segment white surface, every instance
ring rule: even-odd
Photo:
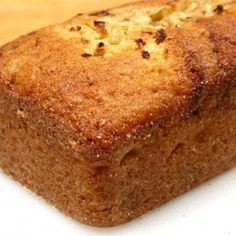
[[[83,225],[76,222],[65,216],[49,205],[42,201],[33,194],[23,188],[0,172],[0,235],[3,236],[65,236],[71,236],[122,235],[126,236],[130,235],[135,236],[139,235],[146,236],[152,235],[159,236],[179,235],[184,236],[200,236],[211,235],[215,236],[236,235],[236,168],[226,173],[175,199],[166,204],[159,209],[154,210],[138,219],[128,224],[117,227],[100,229]]]

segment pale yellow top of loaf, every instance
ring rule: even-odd
[[[137,40],[143,39],[145,45],[141,45],[142,49],[161,58],[164,54],[164,48],[160,43],[158,46],[154,36],[158,30],[170,27],[179,27],[185,22],[193,18],[206,17],[210,17],[225,11],[229,12],[234,10],[236,6],[235,1],[229,0],[181,0],[177,1],[164,1],[165,3],[161,4],[163,1],[149,1],[153,3],[148,6],[143,6],[137,2],[137,6],[130,4],[125,7],[113,9],[109,11],[105,11],[100,14],[93,14],[83,15],[76,17],[62,25],[58,25],[55,29],[61,37],[69,39],[72,38],[79,38],[83,44],[83,52],[90,55],[98,55],[98,49],[105,56],[111,56],[115,54],[127,52],[127,51],[140,49],[140,45],[137,45]],[[103,47],[99,49],[99,45],[101,42]],[[150,36],[152,32],[153,37]]]

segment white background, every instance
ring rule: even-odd
[[[0,236],[71,236],[122,235],[126,236],[130,235],[134,236],[139,235],[146,236],[150,235],[161,236],[177,235],[184,236],[215,236],[236,235],[236,169],[233,169],[218,177],[217,177],[186,194],[183,195],[171,201],[160,208],[155,210],[130,223],[120,226],[112,228],[100,228],[86,226],[76,222],[65,216],[27,190],[26,190],[0,172]]]

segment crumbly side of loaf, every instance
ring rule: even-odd
[[[0,138],[0,167],[9,175],[43,197],[62,211],[75,219],[88,224],[100,226],[109,226],[124,223],[173,198],[215,175],[235,165],[235,130],[236,42],[236,1],[219,0],[195,1],[186,0],[172,1],[152,1],[132,3],[118,8],[85,14],[81,14],[61,24],[44,28],[20,38],[0,48]]]
[[[70,135],[64,131],[65,127],[41,112],[32,104],[30,117],[18,109],[19,98],[5,93],[0,95],[0,166],[5,173],[42,197],[61,211],[74,219],[86,224],[98,226],[112,226],[128,222],[175,197],[187,191],[212,177],[236,165],[235,149],[236,145],[236,88],[227,92],[221,99],[208,101],[205,105],[206,111],[198,111],[190,118],[179,123],[173,127],[161,128],[151,136],[147,135],[143,141],[130,147],[126,147],[125,154],[119,162],[109,163],[89,163],[80,156],[69,147],[64,145]],[[113,159],[120,158],[120,154],[113,154]],[[22,101],[20,107],[24,107]]]

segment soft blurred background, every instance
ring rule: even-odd
[[[65,20],[75,15],[80,12],[85,12],[109,8],[112,7],[129,2],[131,0],[0,0],[0,45],[12,40],[21,35],[29,32],[41,27],[51,24],[57,23]]]

